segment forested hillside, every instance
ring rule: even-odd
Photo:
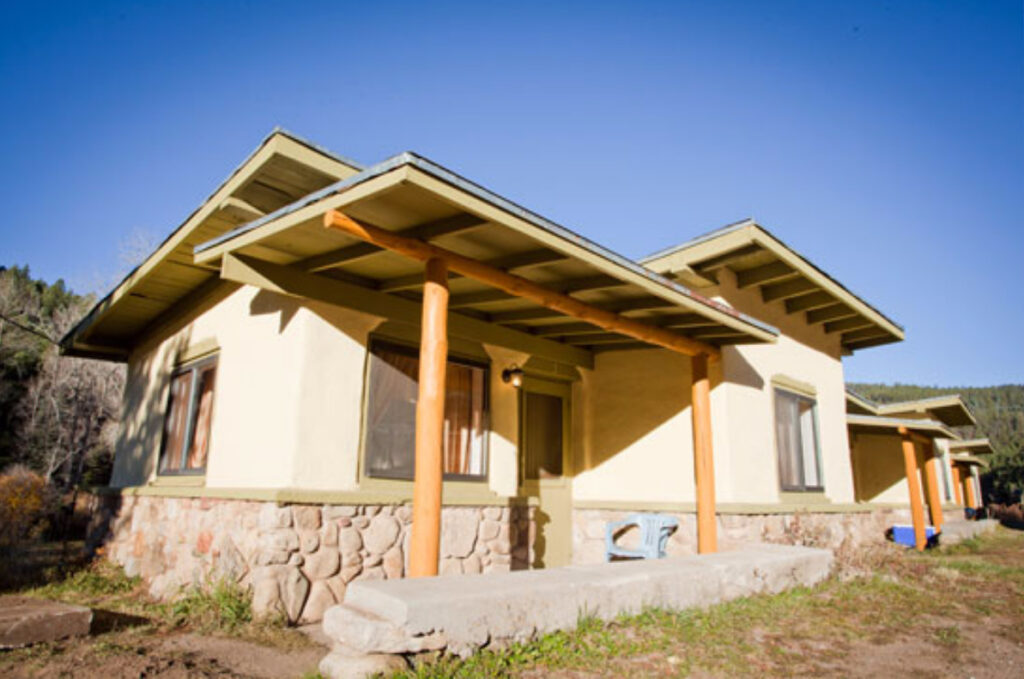
[[[60,280],[52,284],[32,278],[27,267],[0,267],[0,472],[12,465],[24,465],[38,473],[59,490],[66,490],[83,483],[105,483],[111,457],[112,435],[116,426],[123,383],[123,368],[118,365],[90,360],[60,357],[56,342],[84,313],[95,300],[76,295]]]
[[[978,427],[960,429],[964,436],[987,436],[991,441],[996,452],[986,479],[998,495],[1019,493],[1024,486],[1024,385],[1004,385],[988,387],[929,387],[900,384],[889,385],[877,384],[850,383],[849,387],[864,397],[880,403],[885,403],[918,399],[947,394],[960,394],[975,415],[978,422]]]

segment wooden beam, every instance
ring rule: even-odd
[[[569,322],[567,323],[561,323],[537,326],[532,329],[532,334],[540,337],[555,336],[562,336],[593,333],[595,328],[590,323],[574,322]]]
[[[548,249],[540,249],[501,257],[488,260],[484,260],[488,265],[508,271],[521,270],[566,259],[567,255]],[[379,282],[377,289],[386,292],[420,287],[423,283],[422,277],[418,273],[384,280]],[[460,274],[453,274],[448,277],[452,279],[461,278]]]
[[[852,351],[891,343],[898,340],[889,335],[886,335],[872,339],[853,342],[842,342],[845,349]]]
[[[815,283],[805,278],[801,277],[796,279],[778,283],[763,286],[761,290],[762,300],[766,303],[779,300],[782,300],[820,289]]]
[[[846,332],[841,335],[841,339],[843,343],[874,339],[880,337],[885,337],[889,335],[885,330],[875,326],[867,328]]]
[[[717,536],[715,498],[715,486],[710,403],[710,382],[708,372],[708,358],[704,355],[696,355],[691,358],[691,406],[695,485],[697,505],[697,537],[699,554],[713,553],[717,551]]]
[[[450,298],[449,308],[456,308],[465,307],[514,299],[514,297],[500,290],[489,289],[481,291],[456,295]]]
[[[443,442],[446,371],[448,351],[447,326],[447,303],[449,295],[446,262],[439,258],[432,258],[426,261],[424,298],[422,308],[418,395],[416,410],[415,448],[412,522],[410,544],[409,571],[410,577],[437,576],[439,563],[443,470]]]
[[[484,219],[468,213],[460,213],[453,216],[440,219],[403,229],[396,233],[407,237],[428,240],[478,227],[488,223]],[[367,242],[361,242],[302,260],[293,265],[306,272],[315,272],[336,267],[381,252],[382,248]]]
[[[927,486],[928,503],[931,522],[937,532],[941,532],[944,520],[938,483],[938,458],[935,451],[935,447],[933,441],[929,441],[923,446],[925,458],[925,478]]]
[[[862,316],[858,315],[850,318],[826,322],[823,327],[827,335],[837,332],[849,330],[854,330],[874,326],[873,322]]]
[[[753,285],[762,284],[790,278],[798,274],[795,270],[784,262],[778,260],[749,269],[736,272],[737,285],[740,289]]]
[[[414,325],[421,322],[421,305],[419,301],[405,299],[323,276],[302,272],[289,267],[253,259],[245,256],[228,254],[223,257],[221,278],[289,296],[314,300],[375,316]],[[461,313],[449,312],[448,328],[451,335],[511,348],[543,358],[580,367],[593,368],[593,355],[585,350],[531,335],[506,327],[469,317]]]
[[[732,251],[692,264],[691,267],[700,274],[704,275],[708,271],[721,267],[754,254],[761,252],[764,249],[759,245],[755,243],[744,246]]]
[[[527,279],[490,267],[483,263],[422,241],[407,237],[359,222],[337,211],[328,211],[324,217],[325,226],[349,234],[416,260],[425,261],[436,258],[444,261],[448,268],[491,286],[530,300],[546,308],[582,320],[609,331],[624,334],[687,355],[705,354],[718,356],[719,350],[713,346],[580,301],[566,295],[550,290]]]
[[[561,340],[573,345],[585,345],[608,344],[634,342],[634,338],[614,333],[592,333],[584,335],[575,335],[567,336]]]
[[[910,499],[912,520],[915,538],[915,548],[919,551],[923,551],[927,544],[921,484],[918,472],[917,459],[914,440],[906,428],[900,426],[899,431],[902,438],[902,449]]]
[[[962,484],[959,465],[955,464],[950,464],[951,469],[952,483],[954,491],[954,498],[957,505],[962,507],[964,505],[962,488]]]
[[[808,324],[814,324],[837,319],[854,317],[859,314],[842,303],[835,303],[806,313],[806,320]]]
[[[786,300],[785,305],[786,313],[791,314],[800,311],[804,311],[828,306],[835,303],[836,299],[828,293],[823,291],[819,291]]]

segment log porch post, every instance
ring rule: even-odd
[[[929,511],[932,524],[937,532],[941,532],[944,520],[941,503],[941,498],[938,485],[938,459],[933,441],[929,441],[924,445],[925,461],[925,473],[927,484]]]
[[[715,487],[711,423],[710,396],[710,387],[708,371],[708,356],[704,354],[697,354],[691,357],[691,402],[695,481],[696,489],[698,548],[698,554],[713,553],[717,551],[717,536],[715,502]]]
[[[975,496],[973,478],[969,470],[967,474],[965,474],[964,483],[966,490],[966,507],[971,508],[975,508]]]
[[[915,548],[919,551],[923,551],[927,543],[921,485],[918,470],[915,446],[911,433],[906,428],[900,427],[899,432],[902,438],[902,448],[909,493],[913,527],[915,538]]]
[[[447,316],[449,294],[447,268],[444,260],[433,258],[426,262],[421,334],[418,394],[416,418],[412,530],[410,544],[409,577],[436,576],[438,571],[443,476],[442,453],[447,355],[448,351]]]
[[[962,507],[964,504],[962,482],[961,480],[960,467],[954,463],[950,465],[954,491],[954,498],[957,505]]]

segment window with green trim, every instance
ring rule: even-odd
[[[377,340],[370,343],[364,454],[366,472],[369,477],[411,480],[414,474],[416,407],[418,393],[419,352],[414,348]],[[486,365],[450,356],[446,365],[443,441],[443,471],[446,479],[482,480],[486,478],[487,399],[488,369]]]
[[[180,474],[199,474],[204,473],[208,458],[217,365],[217,356],[211,356],[183,366],[172,373],[165,420],[159,470],[161,475]]]
[[[781,490],[786,491],[823,491],[823,482],[821,474],[816,401],[812,398],[775,387],[774,392],[776,442]]]

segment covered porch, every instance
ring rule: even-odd
[[[416,155],[401,154],[195,248],[195,265],[216,268],[222,280],[383,318],[403,328],[415,347],[416,375],[412,533],[408,553],[408,576],[437,575],[446,471],[446,403],[453,341],[470,340],[509,350],[507,362],[492,369],[519,392],[515,494],[538,504],[550,521],[547,565],[562,565],[572,540],[559,532],[571,524],[572,475],[578,460],[572,450],[578,445],[571,383],[549,379],[551,374],[591,370],[600,354],[657,347],[689,361],[689,384],[681,382],[678,390],[689,392],[698,552],[716,551],[714,469],[710,396],[716,363],[723,345],[775,341],[775,329],[697,294],[516,205]]]
[[[927,545],[927,526],[932,526],[937,534],[942,534],[944,520],[940,483],[942,459],[937,440],[955,438],[955,434],[938,421],[923,419],[889,417],[849,413],[847,418],[851,441],[851,453],[857,497],[858,501],[871,501],[882,496],[883,490],[902,485],[906,490],[914,533],[914,547],[922,552]]]

